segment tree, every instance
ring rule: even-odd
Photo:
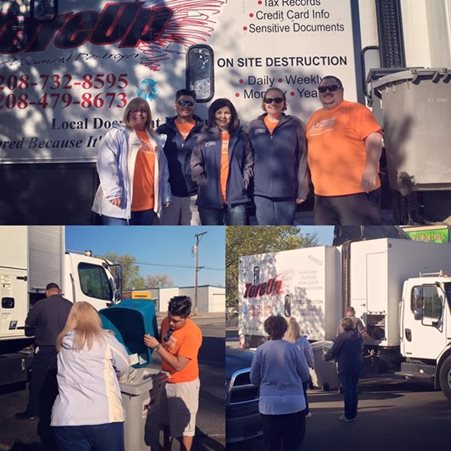
[[[125,292],[125,290],[141,289],[145,287],[144,279],[140,274],[139,266],[136,265],[136,258],[127,254],[123,255],[118,255],[114,253],[107,253],[102,257],[112,262],[121,264],[122,268],[123,277],[122,284],[122,288]]]
[[[226,227],[226,305],[228,310],[237,310],[238,306],[238,262],[240,257],[244,255],[250,255],[262,253],[275,252],[303,247],[309,247],[318,245],[317,235],[301,234],[301,228],[293,226],[277,226],[265,227],[261,226],[259,227]]]
[[[174,287],[174,284],[172,280],[169,275],[165,274],[157,274],[153,275],[147,275],[144,280],[145,280],[145,286],[149,288],[155,288]]]

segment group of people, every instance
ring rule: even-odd
[[[26,327],[35,329],[35,353],[33,359],[29,402],[26,411],[15,415],[21,419],[39,419],[38,433],[46,451],[124,451],[124,413],[119,382],[130,373],[129,356],[123,344],[118,341],[112,332],[103,329],[100,316],[91,304],[84,302],[72,303],[63,297],[57,284],[51,283],[46,286],[46,298],[39,300],[31,310],[26,320]],[[161,342],[156,338],[146,334],[143,338],[144,344],[160,355],[162,370],[169,374],[160,411],[160,424],[164,432],[164,450],[172,449],[172,440],[177,439],[180,443],[180,449],[187,451],[191,449],[194,436],[199,399],[199,377],[198,354],[202,341],[202,334],[199,328],[190,318],[192,301],[188,296],[176,296],[169,301],[168,314],[161,324]]]
[[[248,129],[244,131],[233,103],[227,98],[216,99],[209,107],[206,124],[195,115],[196,99],[194,92],[184,89],[177,91],[174,104],[176,115],[155,130],[152,126],[152,115],[148,102],[140,98],[132,99],[126,107],[121,125],[114,125],[101,142],[97,164],[100,183],[92,208],[104,225],[200,225],[248,225],[248,206],[253,200],[258,225],[293,225],[297,206],[307,199],[312,181],[315,196],[314,215],[316,225],[373,225],[382,223],[379,209],[380,191],[379,164],[382,148],[382,129],[366,106],[344,100],[344,87],[336,76],[326,76],[320,82],[318,92],[323,108],[312,114],[305,126],[299,118],[285,113],[287,106],[286,94],[280,88],[272,87],[265,92],[262,102],[263,114],[250,123]]]
[[[273,315],[264,321],[264,329],[270,339],[258,347],[252,361],[250,377],[252,384],[259,387],[259,409],[262,419],[265,446],[268,451],[300,451],[304,438],[307,418],[311,417],[307,395],[307,391],[310,381],[309,368],[314,369],[314,360],[312,348],[307,338],[301,334],[300,328],[295,318],[291,317],[288,322],[284,317]],[[339,416],[339,420],[347,423],[354,422],[357,416],[358,396],[358,383],[362,367],[362,355],[364,339],[367,335],[362,321],[355,316],[355,310],[349,306],[345,311],[346,316],[339,323],[337,336],[332,346],[324,355],[324,360],[336,360],[340,389],[344,398],[344,414]]]

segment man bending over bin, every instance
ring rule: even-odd
[[[162,370],[170,373],[170,377],[166,386],[166,398],[164,404],[167,408],[167,418],[163,418],[164,427],[164,450],[170,450],[174,437],[180,441],[182,451],[191,451],[195,429],[196,417],[199,401],[199,390],[200,386],[199,377],[198,354],[202,341],[202,334],[200,329],[190,318],[192,302],[189,296],[174,296],[169,303],[167,316],[163,321],[161,327],[161,344],[156,338],[146,334],[144,338],[144,344],[160,354]]]

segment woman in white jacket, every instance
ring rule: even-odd
[[[118,378],[129,370],[128,354],[125,349],[110,332],[102,329],[101,320],[95,309],[88,302],[78,302],[73,305],[64,328],[57,338],[58,360],[58,387],[59,393],[53,406],[51,423],[59,451],[124,451],[124,415]]]
[[[128,103],[122,121],[124,125],[115,125],[107,133],[101,142],[98,156],[97,169],[101,181],[93,203],[92,210],[101,216],[101,222],[105,225],[152,225],[158,221],[158,213],[171,202],[171,193],[168,179],[169,175],[167,162],[163,149],[166,139],[166,135],[159,135],[153,130],[151,111],[148,103],[145,99],[135,98]]]

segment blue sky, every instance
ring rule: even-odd
[[[192,250],[195,240],[195,234],[207,231],[208,233],[202,237],[199,247],[199,266],[205,266],[199,273],[199,285],[207,285],[224,286],[225,274],[224,268],[225,252],[225,234],[224,227],[110,227],[67,226],[65,230],[66,242],[66,250],[77,251],[92,250],[93,254],[98,256],[111,252],[121,255],[128,254],[136,257],[137,262],[151,264],[153,265],[140,265],[140,274],[144,276],[151,274],[168,274],[176,286],[194,286],[194,257]],[[173,266],[187,266],[184,268],[178,268]]]
[[[194,286],[194,257],[192,250],[195,240],[195,233],[209,232],[201,238],[199,249],[199,265],[206,267],[199,272],[199,285],[209,285],[224,286],[225,273],[224,269],[225,251],[225,229],[220,227],[110,227],[67,226],[65,231],[66,239],[66,249],[73,251],[91,250],[93,254],[99,256],[111,252],[121,255],[128,254],[134,256],[139,264],[140,274],[144,277],[149,274],[168,274],[176,286]],[[302,233],[317,234],[319,241],[321,245],[331,245],[333,236],[333,227],[325,226],[321,227],[303,226],[299,228]]]
[[[316,234],[318,238],[320,245],[332,245],[333,237],[333,233],[334,227],[330,226],[300,226],[301,234]]]

